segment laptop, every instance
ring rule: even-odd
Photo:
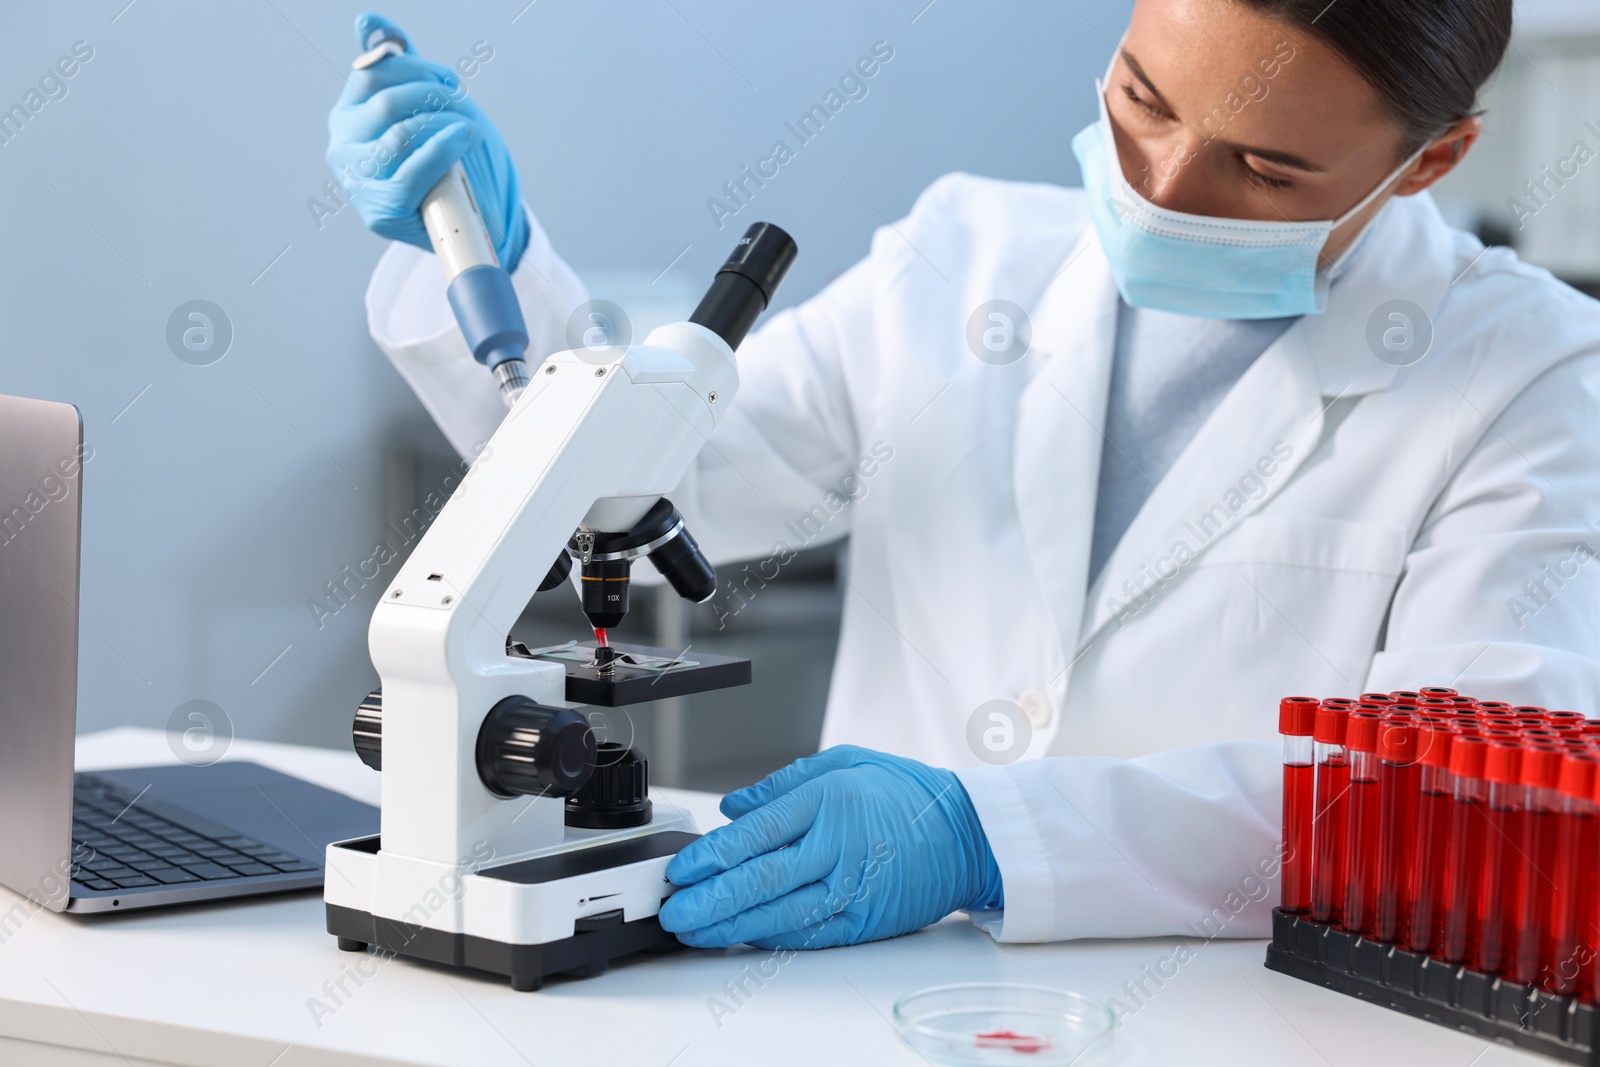
[[[377,808],[254,763],[231,761],[75,773],[82,499],[85,456],[81,415],[73,405],[0,395],[0,883],[56,912],[106,912],[322,887],[324,848],[332,841],[376,834],[379,823]],[[20,904],[0,912],[0,940],[9,918]]]

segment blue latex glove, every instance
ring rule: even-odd
[[[416,57],[407,41],[405,54],[385,57],[366,69],[349,72],[347,86],[327,118],[330,137],[325,159],[366,225],[377,234],[432,251],[419,212],[422,198],[458,161],[462,163],[502,267],[513,272],[527,244],[529,229],[522,207],[518,177],[503,140],[451,68]],[[404,36],[392,23],[373,13],[363,13],[355,21],[356,49],[364,52],[373,29],[386,28]]]
[[[933,923],[955,910],[1003,907],[1000,873],[970,799],[953,773],[911,760],[853,746],[840,746],[801,760],[722,800],[722,811],[736,820],[693,842],[671,861],[666,876],[681,888],[660,906],[660,924],[690,947],[722,947],[747,942],[763,948],[792,949],[828,947],[897,936]]]

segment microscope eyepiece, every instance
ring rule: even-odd
[[[762,312],[767,308],[797,255],[797,245],[785,231],[770,223],[758,222],[749,228],[729,258],[719,270],[710,288],[689,320],[718,334],[734,349],[738,347]]]

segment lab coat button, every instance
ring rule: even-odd
[[[1030,689],[1022,692],[1017,699],[1017,703],[1035,728],[1047,728],[1054,720],[1054,708],[1047,694],[1037,689]]]

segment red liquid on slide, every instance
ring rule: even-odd
[[[1421,816],[1413,880],[1412,911],[1407,942],[1412,951],[1436,955],[1444,941],[1445,913],[1449,898],[1446,894],[1451,824],[1455,803],[1451,794],[1442,792],[1424,792],[1421,801]]]
[[[1347,797],[1349,803],[1346,836],[1346,885],[1343,928],[1350,932],[1372,937],[1375,928],[1379,861],[1379,823],[1378,783],[1376,779],[1352,779]]]
[[[1282,907],[1287,912],[1303,914],[1311,910],[1312,849],[1314,788],[1314,766],[1310,764],[1285,764],[1283,770],[1283,840],[1285,848],[1282,865]]]
[[[1349,780],[1348,761],[1339,755],[1318,765],[1316,779],[1316,814],[1313,832],[1312,918],[1318,922],[1336,924],[1342,922],[1346,875],[1345,837]]]

